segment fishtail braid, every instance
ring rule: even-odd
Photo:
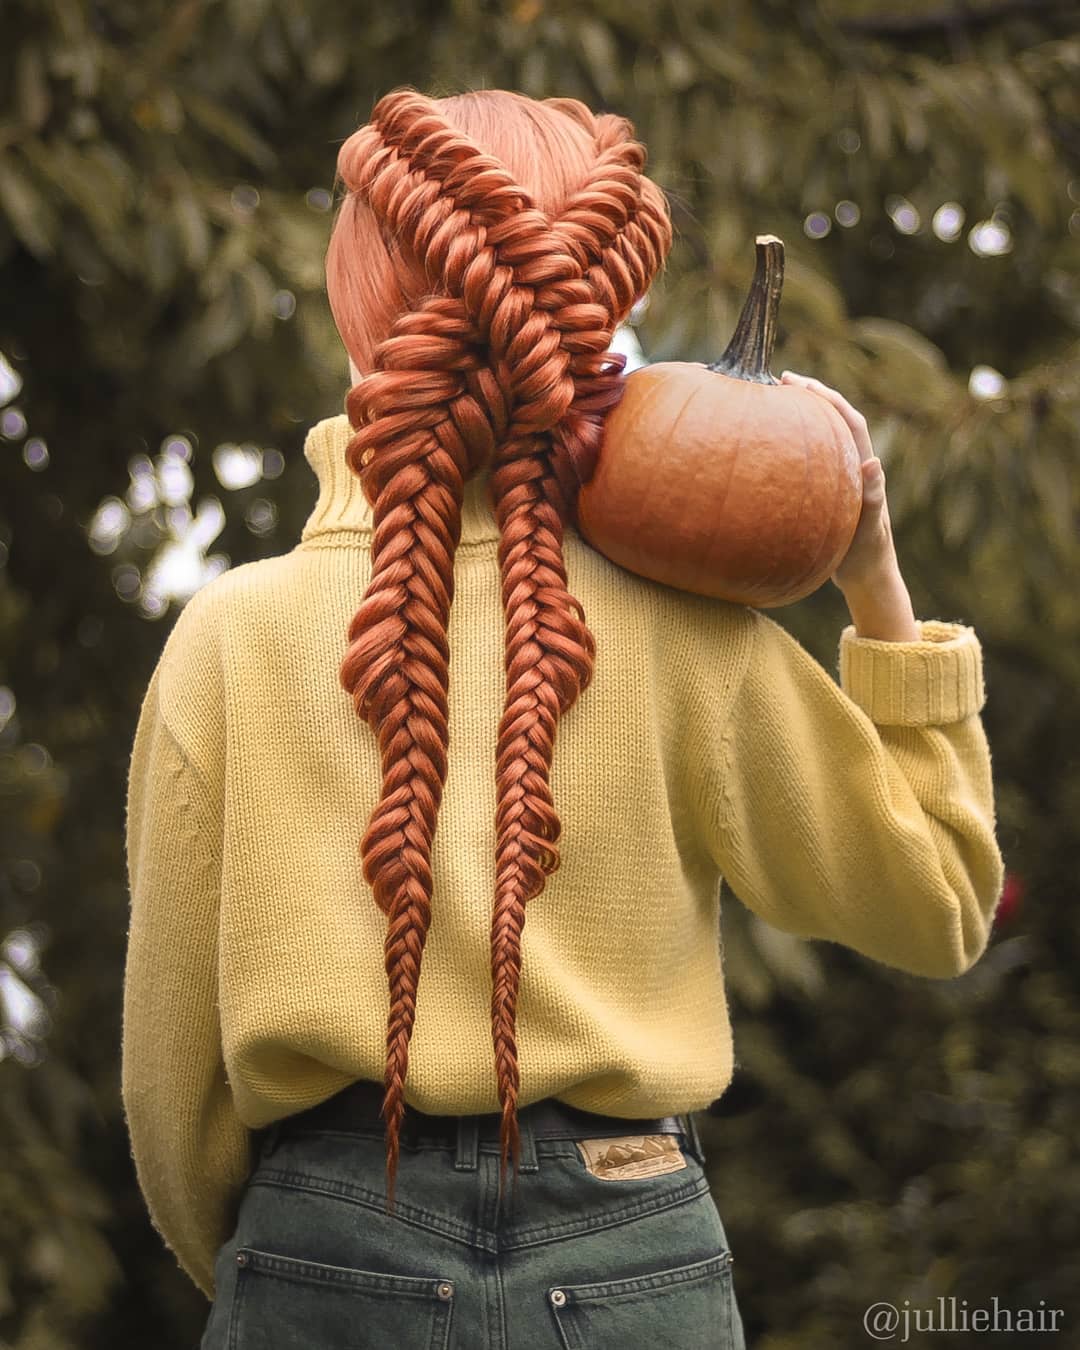
[[[379,349],[380,374],[349,392],[349,419],[365,423],[350,441],[346,460],[373,491],[373,578],[347,632],[351,645],[339,669],[342,686],[352,694],[357,711],[377,733],[382,758],[383,789],[360,845],[364,875],[389,920],[384,953],[390,991],[384,1109],[387,1126],[388,1208],[392,1209],[408,1059],[422,954],[430,921],[432,841],[447,770],[449,653],[446,639],[465,479],[470,469],[493,449],[500,430],[496,391],[468,379],[482,364],[472,328],[453,299],[432,297],[417,310],[402,314]]]
[[[562,550],[564,521],[573,516],[577,488],[599,446],[604,413],[619,397],[624,358],[609,350],[614,329],[652,280],[670,246],[670,225],[661,193],[642,176],[644,153],[625,118],[593,115],[574,100],[549,100],[590,132],[596,149],[593,166],[554,222],[501,163],[448,123],[431,100],[408,88],[385,96],[339,158],[342,177],[377,219],[384,240],[425,280],[430,292],[394,321],[390,335],[374,349],[374,371],[351,391],[346,404],[355,432],[346,455],[374,508],[373,577],[352,624],[340,681],[380,738],[383,790],[361,845],[365,876],[389,920],[385,954],[390,993],[384,1107],[387,1130],[388,1205],[392,1205],[408,1058],[423,945],[430,921],[431,848],[446,770],[449,655],[447,633],[464,482],[480,465],[491,465],[490,489],[499,528],[507,684],[496,750],[496,886],[491,928],[492,1032],[502,1113],[500,1187],[509,1152],[517,1181],[520,1142],[516,1118],[519,1081],[515,1029],[525,905],[559,866],[560,825],[549,782],[557,722],[592,679],[596,647],[580,603],[570,595]]]

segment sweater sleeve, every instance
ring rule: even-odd
[[[836,941],[888,966],[930,977],[952,977],[971,967],[985,949],[1004,878],[1003,860],[997,843],[990,753],[980,716],[985,700],[981,647],[972,628],[936,620],[919,621],[920,640],[893,642],[857,637],[851,624],[840,635],[839,685],[784,627],[752,609],[749,660],[725,721],[700,727],[699,811],[710,853],[736,897],[767,923],[798,936]]]
[[[236,1116],[222,1060],[217,982],[221,818],[219,802],[211,785],[189,760],[163,718],[159,701],[162,665],[159,661],[144,698],[130,762],[127,799],[126,844],[131,909],[123,996],[122,1097],[138,1181],[154,1226],[195,1284],[213,1300],[215,1255],[235,1225],[235,1208],[249,1170],[250,1131]]]

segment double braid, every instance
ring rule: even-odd
[[[614,329],[659,270],[671,241],[662,198],[642,193],[644,154],[624,118],[594,115],[574,100],[547,100],[589,129],[597,151],[593,169],[554,222],[500,164],[445,121],[431,100],[411,89],[380,99],[341,170],[347,186],[367,202],[387,238],[427,280],[429,292],[395,322],[375,351],[373,372],[348,393],[347,407],[354,431],[346,456],[373,506],[372,579],[350,627],[340,681],[379,738],[383,789],[361,843],[364,874],[389,921],[384,953],[390,993],[383,1117],[387,1126],[388,1207],[392,1209],[407,1068],[422,953],[430,921],[432,842],[447,769],[449,653],[447,635],[465,480],[479,467],[491,463],[491,490],[499,529],[507,686],[496,751],[496,887],[491,929],[492,1033],[502,1114],[500,1183],[511,1150],[516,1185],[520,1147],[517,1118],[519,1082],[515,1028],[525,907],[559,865],[560,824],[548,784],[557,722],[591,681],[596,646],[580,604],[569,594],[562,550],[563,526],[598,453],[605,411],[618,400],[624,357],[609,351]]]

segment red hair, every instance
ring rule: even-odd
[[[326,256],[328,301],[346,349],[364,378],[347,393],[346,406],[355,433],[345,454],[373,507],[372,578],[350,628],[339,680],[379,739],[383,791],[360,844],[363,872],[388,923],[384,957],[390,995],[383,1114],[386,1123],[388,1209],[392,1209],[408,1054],[432,893],[431,850],[448,761],[448,629],[465,480],[486,469],[499,532],[508,683],[496,755],[496,880],[491,932],[492,1032],[502,1117],[500,1182],[511,1149],[516,1184],[520,1145],[516,1112],[519,1083],[515,1026],[525,908],[559,864],[560,822],[548,787],[557,721],[591,682],[596,645],[581,606],[569,593],[562,551],[563,523],[573,522],[578,485],[592,474],[606,411],[619,400],[624,357],[609,350],[615,329],[664,265],[672,240],[664,194],[642,173],[646,155],[627,120],[566,98],[535,101],[509,91],[479,90],[434,101],[407,86],[385,95],[339,150],[336,182],[344,185]]]

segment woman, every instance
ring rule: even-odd
[[[929,977],[959,974],[982,954],[1001,885],[978,638],[962,624],[915,620],[894,553],[880,469],[861,417],[837,392],[803,378],[847,417],[864,459],[864,508],[852,547],[835,575],[854,619],[840,639],[839,686],[783,628],[757,611],[652,584],[609,563],[572,528],[577,472],[594,457],[622,370],[612,333],[665,263],[671,223],[628,122],[569,101],[487,90],[434,101],[405,88],[386,95],[338,154],[344,189],[327,256],[328,297],[352,367],[345,414],[315,424],[304,445],[320,491],[297,546],[285,555],[235,568],[198,592],[176,622],[146,693],[131,758],[127,829],[132,912],[124,998],[123,1094],[138,1176],[155,1226],[212,1305],[203,1347],[742,1347],[729,1250],[692,1114],[720,1096],[732,1076],[732,1047],[718,939],[719,880],[769,923]]]

